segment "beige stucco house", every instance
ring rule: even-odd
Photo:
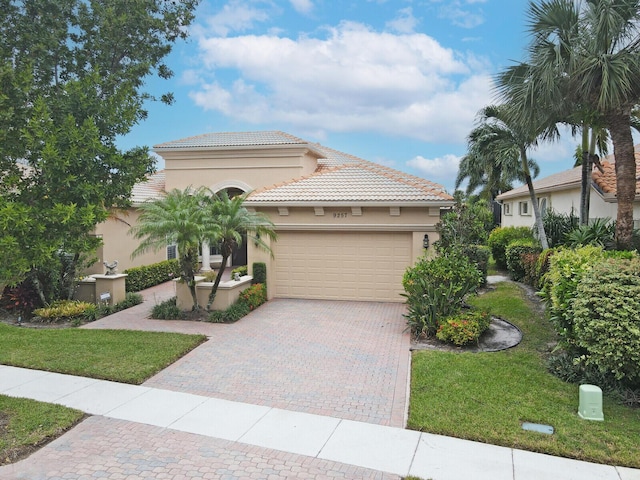
[[[233,263],[250,265],[257,261],[266,262],[269,297],[358,300],[403,301],[401,279],[405,269],[424,253],[425,237],[432,243],[438,238],[435,228],[441,209],[453,205],[453,199],[440,185],[277,131],[237,133],[212,133],[155,145],[154,152],[164,159],[166,168],[133,189],[133,208],[127,215],[112,219],[99,226],[97,233],[103,237],[104,245],[100,253],[101,261],[119,260],[120,271],[128,266],[153,263],[175,255],[172,245],[165,251],[129,259],[136,243],[127,231],[138,219],[135,206],[173,189],[205,186],[216,192],[226,189],[231,192],[251,192],[245,202],[246,207],[267,214],[275,225],[278,237],[271,245],[273,257],[248,242]],[[215,252],[204,245],[202,259],[205,270],[216,259]]]
[[[551,208],[556,212],[568,214],[572,212],[578,217],[580,210],[581,175],[581,166],[572,169],[560,172],[535,181],[533,183],[541,212]],[[617,211],[615,165],[613,156],[608,156],[601,163],[602,171],[594,166],[592,174],[592,183],[590,195],[590,220],[597,219],[616,219]],[[496,198],[502,204],[502,226],[524,226],[533,227],[535,221],[528,189],[526,185],[501,194]],[[635,227],[640,229],[640,149],[636,145],[637,180],[634,213]]]

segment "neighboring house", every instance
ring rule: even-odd
[[[136,205],[174,189],[205,186],[216,192],[226,190],[232,193],[251,192],[245,202],[245,207],[267,214],[275,224],[279,240],[271,243],[273,258],[250,242],[246,242],[233,264],[251,264],[257,261],[266,262],[269,298],[277,297],[385,301],[403,301],[401,280],[404,272],[423,253],[425,238],[432,243],[439,238],[434,226],[440,220],[440,210],[453,204],[453,198],[438,184],[280,132],[212,133],[156,145],[153,150],[165,160],[165,169],[150,177],[149,181],[135,186],[133,193],[133,208],[127,215],[111,219],[97,228],[104,241],[99,260],[118,260],[120,271],[132,265],[153,263],[175,255],[175,248],[131,260],[130,253],[137,243],[127,232],[137,219]],[[214,258],[205,246],[202,257],[205,269]]]
[[[581,166],[555,174],[537,180],[533,182],[541,213],[552,208],[555,212],[567,214],[572,212],[578,217],[580,209],[581,174]],[[592,174],[592,183],[590,197],[590,207],[589,216],[590,220],[598,218],[615,220],[617,215],[616,182],[614,156],[608,156],[601,161],[602,172],[595,165]],[[524,226],[533,227],[535,221],[528,189],[526,185],[500,194],[496,199],[502,204],[502,226]],[[636,146],[637,180],[634,208],[634,226],[640,229],[640,146]]]

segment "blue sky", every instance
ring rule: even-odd
[[[491,78],[504,67],[524,58],[527,39],[525,20],[527,0],[225,0],[201,0],[188,41],[178,43],[166,62],[176,75],[168,81],[155,79],[148,82],[149,90],[157,95],[172,90],[177,101],[171,106],[150,102],[148,118],[118,142],[121,148],[149,145],[210,132],[268,130],[279,130],[440,183],[452,193],[459,159],[466,152],[466,137],[473,127],[479,109],[494,102]],[[530,155],[539,162],[543,176],[571,167],[575,140],[565,136],[561,142],[542,146]]]

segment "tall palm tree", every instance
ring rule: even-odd
[[[528,62],[509,69],[498,82],[498,89],[506,102],[520,105],[521,116],[543,111],[557,119],[567,117],[570,112],[587,111],[601,118],[610,135],[614,148],[617,188],[617,209],[616,238],[619,248],[632,249],[633,217],[633,205],[636,187],[636,166],[631,128],[631,112],[640,100],[640,0],[549,0],[530,4],[528,15],[531,37]]]
[[[503,157],[497,157],[492,150],[493,141],[498,134],[496,124],[482,123],[471,131],[467,139],[467,153],[461,158],[454,188],[458,189],[464,180],[468,180],[465,194],[470,195],[480,187],[480,196],[493,203],[498,194],[511,189],[514,181],[525,181],[519,162],[515,162]],[[537,164],[529,160],[529,167],[536,177],[539,171]]]
[[[243,205],[246,195],[241,195],[230,198],[227,192],[223,191],[219,194],[210,198],[205,209],[206,215],[212,220],[213,226],[209,231],[208,241],[213,245],[217,245],[222,256],[222,265],[217,274],[207,305],[207,311],[211,308],[216,296],[218,287],[226,267],[227,261],[236,249],[241,247],[244,236],[256,245],[269,252],[272,252],[264,239],[268,238],[273,240],[277,238],[273,224],[267,216],[261,213],[250,212]]]
[[[535,223],[541,244],[544,249],[549,248],[532,179],[532,168],[537,172],[537,165],[528,158],[528,149],[535,146],[537,139],[540,135],[541,129],[534,129],[531,123],[521,123],[515,120],[508,105],[487,106],[479,112],[485,129],[485,133],[479,146],[485,153],[486,157],[493,158],[495,163],[506,165],[510,171],[514,171],[518,168],[528,188],[535,218]]]
[[[199,306],[196,293],[195,275],[198,270],[198,259],[201,243],[211,235],[211,223],[205,212],[209,197],[206,190],[202,189],[195,190],[188,188],[184,190],[173,189],[163,198],[142,204],[139,208],[141,212],[138,222],[131,230],[135,237],[142,240],[138,247],[134,250],[132,256],[136,256],[150,250],[156,251],[170,244],[176,244],[182,280],[188,285],[193,301],[193,310],[199,310]]]

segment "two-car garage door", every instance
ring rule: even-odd
[[[404,272],[411,263],[412,234],[408,232],[312,232],[284,231],[279,234],[274,250],[275,260],[275,297],[375,301],[403,301],[401,280]]]

